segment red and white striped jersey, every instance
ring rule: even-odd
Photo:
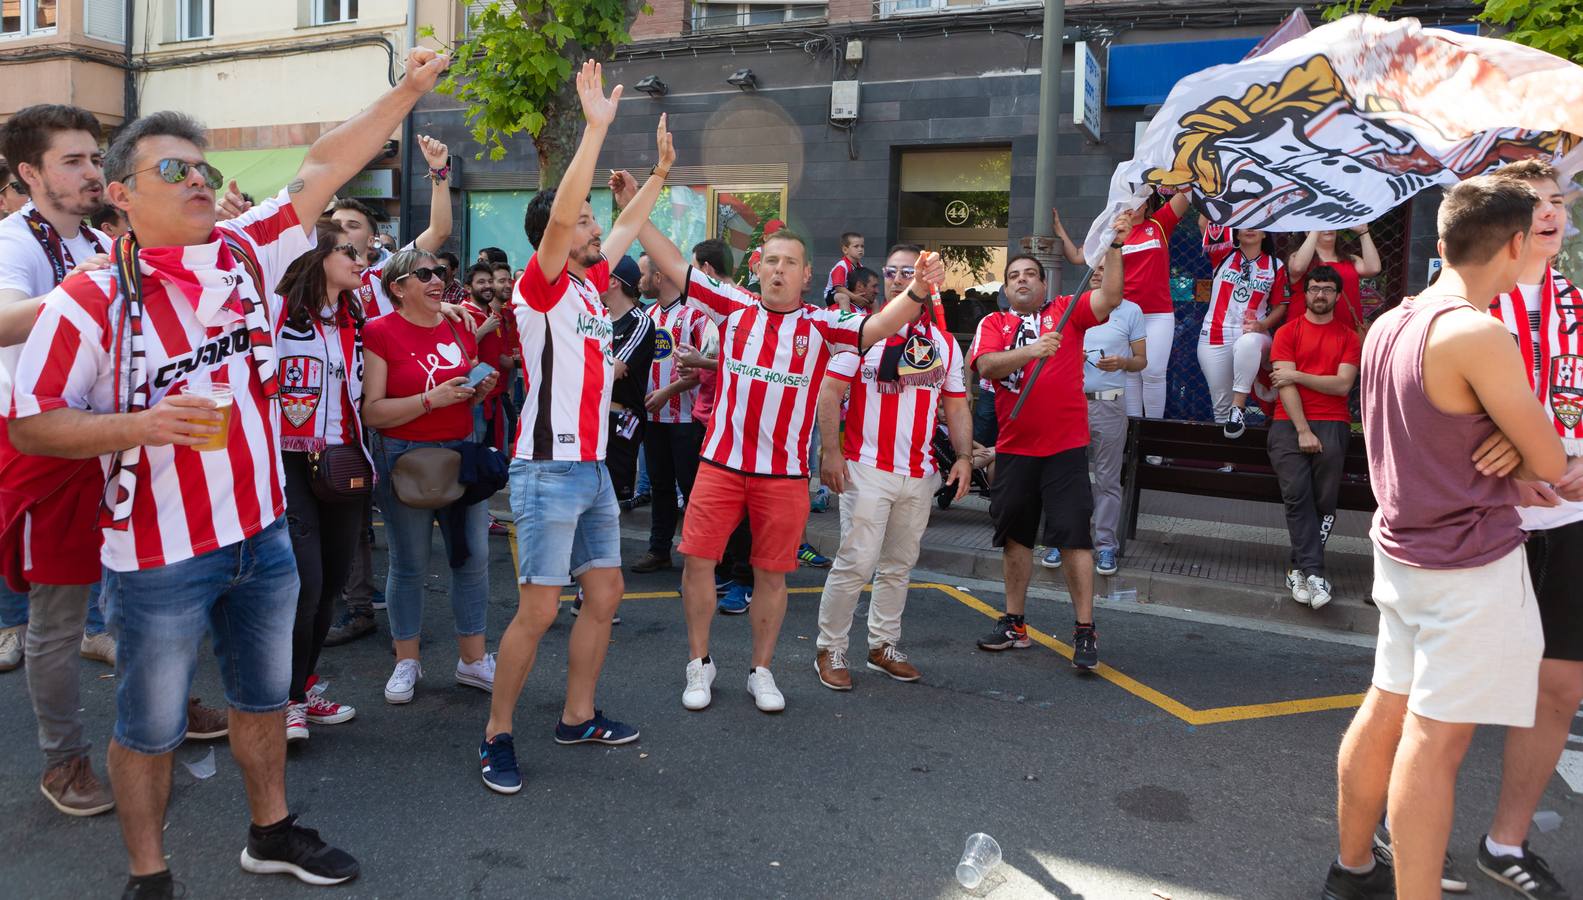
[[[654,349],[649,382],[649,391],[657,390],[668,386],[677,380],[675,350],[681,343],[696,348],[702,348],[709,319],[700,311],[688,305],[682,297],[667,305],[656,304],[646,312],[654,321]],[[689,423],[693,421],[693,408],[698,398],[698,387],[672,395],[669,401],[650,420],[661,423]]]
[[[833,301],[834,294],[837,289],[845,289],[849,275],[855,270],[856,264],[850,259],[843,255],[833,267],[828,277],[824,295],[824,299],[827,305]]]
[[[842,447],[844,458],[887,471],[922,479],[938,471],[931,445],[941,395],[966,398],[961,349],[954,338],[927,322],[921,326],[873,346],[863,356],[845,352],[833,358],[828,376],[851,382]],[[897,373],[884,372],[885,353],[893,343],[900,348]],[[894,380],[881,382],[882,377],[893,374]]]
[[[1246,317],[1263,318],[1271,312],[1275,305],[1287,304],[1290,300],[1285,265],[1276,257],[1262,254],[1251,261],[1240,250],[1227,253],[1216,252],[1211,255],[1216,265],[1209,307],[1206,311],[1200,333],[1200,340],[1212,346],[1232,343],[1242,334]]]
[[[235,544],[261,531],[285,511],[280,449],[280,404],[265,399],[250,349],[249,329],[242,316],[226,304],[200,322],[196,305],[162,277],[145,275],[142,326],[150,406],[188,385],[229,384],[235,397],[226,450],[204,452],[176,446],[143,447],[128,528],[103,530],[102,563],[114,571],[157,568]],[[113,268],[70,277],[46,299],[23,353],[15,379],[13,418],[22,418],[65,407],[114,414],[126,398],[116,396],[117,386],[126,388],[125,370],[117,374],[113,356],[117,326],[124,304]],[[280,316],[280,298],[269,288],[279,282],[291,262],[312,247],[284,190],[280,195],[219,226],[254,254],[265,282],[264,299],[272,322]],[[108,472],[111,456],[102,458]]]
[[[752,475],[802,478],[808,475],[807,452],[815,417],[816,396],[832,354],[858,350],[865,318],[855,313],[815,308],[806,304],[791,312],[777,313],[762,306],[758,296],[731,283],[717,281],[692,268],[688,282],[688,303],[706,314],[720,329],[720,379],[717,398],[703,446],[702,458],[729,469]]]
[[[527,460],[600,461],[605,455],[614,362],[610,354],[614,326],[600,297],[610,284],[610,263],[603,259],[577,279],[565,268],[549,282],[534,255],[514,289],[512,305],[520,336],[526,394],[519,421],[514,457]]]

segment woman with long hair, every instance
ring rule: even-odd
[[[337,724],[353,718],[356,709],[307,692],[333,616],[335,601],[346,584],[363,510],[359,502],[325,502],[312,489],[313,461],[334,446],[364,447],[359,408],[362,398],[362,329],[365,317],[356,296],[362,266],[355,247],[332,219],[319,222],[317,247],[293,262],[276,288],[284,303],[275,338],[281,376],[282,440],[288,524],[301,583],[293,636],[292,677],[285,725],[288,742],[308,739],[310,724]]]
[[[1304,242],[1289,256],[1288,265],[1294,296],[1305,297],[1307,274],[1319,265],[1328,265],[1342,277],[1342,291],[1335,310],[1335,318],[1353,329],[1362,324],[1362,311],[1360,279],[1378,276],[1382,271],[1382,262],[1368,225],[1361,225],[1347,231],[1356,236],[1355,241],[1344,238],[1342,232],[1330,230],[1308,232]]]
[[[410,507],[398,498],[389,475],[403,454],[423,447],[457,448],[474,433],[473,406],[494,389],[499,373],[491,373],[474,387],[468,386],[468,374],[478,362],[477,342],[469,326],[454,324],[440,311],[446,285],[434,257],[421,250],[401,250],[391,256],[382,273],[382,284],[396,311],[371,322],[365,332],[364,424],[382,434],[375,453],[376,495],[385,520],[390,553],[385,602],[398,661],[385,687],[385,698],[393,705],[410,702],[422,673],[419,654],[424,588],[436,518],[461,517],[461,527],[454,536],[452,527],[440,528],[451,565],[450,597],[460,657],[454,674],[458,683],[490,692],[494,686],[495,656],[484,652],[488,591],[488,514],[486,501],[437,509]]]
[[[1274,331],[1286,316],[1289,294],[1285,267],[1276,255],[1272,237],[1258,229],[1237,229],[1229,243],[1210,247],[1214,275],[1210,300],[1199,334],[1197,354],[1213,402],[1215,422],[1223,424],[1226,438],[1239,438],[1245,429],[1244,408],[1260,369],[1267,361]]]

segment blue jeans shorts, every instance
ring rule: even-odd
[[[132,751],[154,755],[172,751],[186,736],[189,691],[204,634],[211,636],[228,706],[245,713],[268,713],[286,707],[290,687],[293,631],[299,586],[296,562],[283,516],[254,536],[220,549],[162,567],[128,572],[104,572],[108,625],[117,638],[117,718],[114,729],[115,742]]]
[[[536,461],[513,459],[509,471],[510,499],[517,539],[519,583],[550,586],[571,584],[573,579],[593,568],[620,568],[619,509],[608,471],[603,461]]]

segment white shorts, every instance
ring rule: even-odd
[[[1493,562],[1474,568],[1438,570],[1410,566],[1389,557],[1374,547],[1374,597],[1381,617],[1372,685],[1381,690],[1406,695],[1410,712],[1439,722],[1533,727],[1537,699],[1539,668],[1545,646],[1537,604],[1522,546]]]

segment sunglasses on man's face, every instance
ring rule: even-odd
[[[129,174],[125,180],[129,181],[133,177],[144,172],[157,171],[161,179],[168,184],[181,184],[187,180],[192,171],[196,170],[210,189],[218,191],[224,184],[223,174],[218,169],[204,162],[194,163],[177,159],[163,159],[155,165]]]
[[[914,266],[907,266],[899,267],[887,266],[882,269],[883,276],[888,279],[896,279],[898,276],[909,279],[914,277],[916,270]]]
[[[431,280],[444,280],[444,267],[418,267],[411,272],[398,277],[396,283],[408,277],[414,277],[419,281],[425,283]]]
[[[6,190],[10,190],[22,195],[26,195],[26,187],[22,181],[14,180],[0,184],[0,194]]]

